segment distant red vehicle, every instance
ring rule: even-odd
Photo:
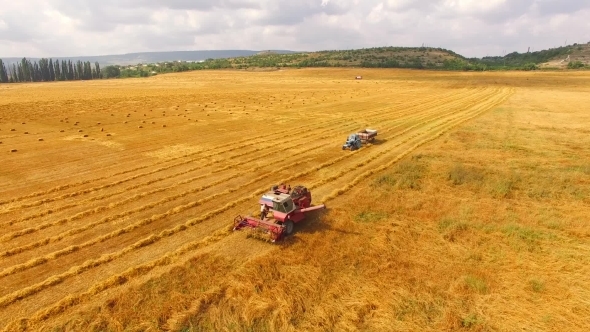
[[[285,235],[293,234],[294,224],[299,222],[305,219],[305,213],[325,208],[325,204],[314,206],[311,205],[312,196],[310,191],[305,186],[296,186],[291,190],[284,186],[280,187],[276,186],[262,196],[259,202],[263,210],[267,209],[272,214],[272,218],[266,218],[262,215],[262,219],[255,218],[251,216],[243,217],[239,215],[234,220],[234,230],[239,230],[245,227],[262,230],[268,234],[272,242],[279,240]]]

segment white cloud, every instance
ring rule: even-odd
[[[467,56],[482,56],[515,51],[526,51],[528,46],[539,49],[562,45],[567,38],[570,43],[590,41],[590,4],[585,0],[426,0],[419,1],[403,0],[170,0],[30,0],[24,1],[0,0],[0,57],[22,57],[94,55],[148,51],[223,49],[282,49],[303,50],[344,49],[379,46],[418,46],[424,43],[430,46],[448,48]]]

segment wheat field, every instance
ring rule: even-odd
[[[265,72],[209,71],[165,75],[142,79],[8,85],[0,86],[0,226],[0,324],[8,331],[27,330],[320,331],[481,330],[582,330],[590,324],[589,238],[590,134],[590,75],[582,73],[449,73],[397,70],[309,69]],[[234,216],[256,213],[259,195],[280,182],[310,187],[314,204],[325,203],[328,208],[296,226],[296,233],[279,244],[266,243],[232,230]],[[353,152],[340,150],[348,134],[367,128],[379,130],[376,142]]]

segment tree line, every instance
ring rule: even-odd
[[[0,58],[0,83],[38,82],[58,81],[85,80],[99,79],[105,76],[100,67],[98,61],[93,65],[89,62],[83,62],[79,60],[75,62],[63,60],[56,60],[43,58],[36,62],[32,62],[24,57],[20,62],[11,64],[13,66],[7,66]]]

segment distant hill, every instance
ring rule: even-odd
[[[465,60],[464,57],[449,50],[439,48],[417,47],[377,47],[351,50],[333,50],[313,52],[280,54],[269,52],[223,60],[218,60],[214,62],[225,61],[224,66],[239,69],[245,69],[257,67],[374,67],[397,68],[443,68],[447,62],[455,60]]]
[[[577,66],[590,65],[590,43],[587,44],[576,44],[539,51],[522,53],[514,52],[501,57],[501,56],[477,58],[472,58],[468,60],[474,63],[484,64],[491,68],[502,67],[510,68],[531,66],[532,63],[540,68],[569,68],[574,64],[578,63]]]
[[[171,61],[201,61],[209,59],[216,59],[249,56],[260,53],[261,51],[247,50],[210,50],[206,51],[184,51],[162,52],[149,52],[133,53],[113,55],[89,56],[53,57],[47,57],[62,60],[71,60],[75,62],[79,60],[84,62],[89,61],[92,63],[98,62],[103,67],[110,65],[132,65],[142,63],[153,63]],[[4,62],[10,65],[17,62],[21,61],[22,58],[16,58],[1,58]],[[285,54],[294,53],[293,51],[283,50],[262,51],[277,54]],[[38,62],[40,58],[26,58],[34,62]]]

